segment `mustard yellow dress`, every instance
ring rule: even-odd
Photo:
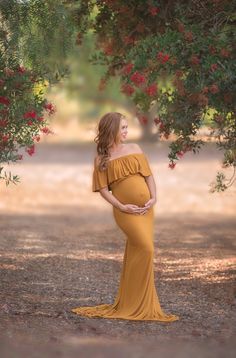
[[[170,322],[179,320],[179,316],[172,314],[167,314],[161,309],[154,282],[154,268],[153,264],[154,250],[154,244],[153,240],[154,232],[154,208],[152,207],[143,215],[137,215],[123,212],[113,206],[113,213],[115,221],[127,237],[118,292],[113,304],[102,304],[95,306],[85,306],[74,308],[71,311],[77,314],[89,317],[94,317],[113,318],[131,320],[152,320],[166,322]],[[135,204],[142,207],[150,198],[150,192],[144,177],[152,175],[151,169],[144,153],[133,153],[116,158],[108,162],[108,168],[104,171],[100,171],[94,163],[92,190],[95,192],[106,186],[118,200],[124,204]]]

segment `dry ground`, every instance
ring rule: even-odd
[[[236,185],[223,194],[212,194],[208,192],[210,182],[220,168],[220,153],[209,143],[199,155],[187,154],[173,170],[168,169],[167,143],[157,144],[140,144],[148,157],[156,180],[158,201],[155,207],[155,280],[161,304],[165,311],[180,315],[180,320],[172,323],[146,322],[83,317],[71,313],[69,309],[82,305],[112,303],[117,291],[125,244],[124,236],[115,223],[110,205],[97,193],[91,193],[91,178],[94,149],[90,143],[65,144],[51,143],[38,144],[36,156],[27,158],[21,164],[10,167],[21,176],[21,183],[7,188],[1,183],[0,259],[0,315],[1,357],[127,357],[188,357],[232,357],[235,352],[235,235]]]

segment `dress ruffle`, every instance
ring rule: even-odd
[[[107,169],[103,171],[100,171],[97,166],[94,166],[93,176],[92,191],[98,191],[103,188],[106,187],[110,188],[110,186],[113,182],[125,177],[139,173],[144,176],[148,176],[153,175],[148,162],[144,153],[133,153],[120,157],[116,158],[110,161],[109,161]]]

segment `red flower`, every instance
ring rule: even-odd
[[[44,118],[42,117],[37,117],[37,119],[39,122],[43,122],[44,120]]]
[[[133,63],[129,63],[127,64],[123,67],[122,72],[123,74],[128,75],[131,71],[133,69],[134,65]]]
[[[139,117],[138,118],[141,124],[147,124],[148,120],[148,118],[144,115],[143,115]]]
[[[18,72],[22,74],[26,72],[26,70],[23,66],[19,66],[18,68]]]
[[[46,134],[54,133],[47,127],[43,127],[42,129],[41,127],[41,132],[45,133]]]
[[[157,124],[159,124],[161,121],[160,117],[155,117],[154,119],[154,123]]]
[[[214,72],[218,67],[219,66],[215,63],[210,66],[212,72]]]
[[[26,123],[29,125],[33,125],[33,122],[31,120]]]
[[[209,50],[211,54],[215,54],[217,51],[215,47],[211,45],[209,46]]]
[[[7,120],[3,119],[1,119],[0,122],[0,127],[6,127],[8,123]]]
[[[214,84],[210,86],[210,92],[213,94],[215,94],[219,92],[219,88],[217,84]]]
[[[0,103],[6,105],[7,107],[10,103],[10,101],[7,97],[3,96],[0,96]]]
[[[178,151],[176,154],[180,157],[182,157],[184,154],[184,152],[182,151]]]
[[[149,12],[152,16],[156,16],[160,11],[160,9],[159,8],[154,6],[150,6],[149,8]]]
[[[35,146],[33,143],[33,145],[27,148],[26,151],[31,157],[35,152]]]
[[[153,83],[153,84],[146,88],[145,91],[150,97],[155,96],[157,93],[157,87],[156,83]]]
[[[169,168],[174,169],[176,165],[176,163],[172,163],[174,162],[170,163],[169,163],[168,167],[171,167]]]
[[[33,140],[36,140],[38,143],[40,141],[40,137],[41,136],[37,135],[33,137]]]
[[[131,85],[127,84],[123,84],[122,87],[121,92],[122,92],[127,95],[129,96],[132,95],[135,90]]]
[[[199,65],[200,61],[199,57],[196,55],[192,55],[190,61],[192,65]]]
[[[35,111],[29,111],[27,112],[23,115],[24,119],[32,118],[32,119],[36,118],[37,114]]]
[[[209,88],[206,86],[202,89],[202,93],[205,94],[209,92]]]
[[[157,59],[163,64],[167,62],[169,60],[170,56],[167,54],[162,53],[164,52],[159,52],[157,55]]]
[[[10,135],[8,134],[4,135],[2,135],[2,141],[4,142],[8,142],[8,140],[10,137]]]
[[[111,43],[109,43],[105,45],[104,49],[103,49],[105,54],[108,56],[114,55],[113,54],[113,49],[114,51],[113,46],[113,44]]]
[[[177,26],[179,32],[182,33],[185,31],[184,25],[180,22],[179,22]]]
[[[130,78],[132,82],[133,82],[138,86],[146,82],[146,79],[144,75],[136,71],[137,72],[134,72]]]
[[[54,114],[56,109],[55,108],[52,103],[46,103],[44,106],[44,108],[49,114],[50,115]]]
[[[185,35],[184,36],[186,40],[191,42],[193,40],[193,36],[192,32],[185,32]]]
[[[230,53],[230,51],[226,50],[228,49],[222,48],[220,52],[221,56],[227,58],[229,57]]]

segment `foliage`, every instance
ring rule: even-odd
[[[235,33],[233,29],[235,21],[234,2],[227,0],[199,0],[180,1],[148,0],[114,1],[110,0],[96,1],[87,0],[82,2],[72,1],[67,1],[78,24],[79,31],[77,39],[78,46],[82,43],[84,35],[89,31],[93,31],[96,36],[96,51],[91,58],[94,64],[100,63],[108,68],[102,79],[104,86],[111,77],[118,75],[121,79],[121,91],[134,101],[137,108],[137,116],[144,125],[148,120],[147,113],[154,105],[158,104],[158,111],[154,120],[155,124],[159,126],[160,132],[167,140],[172,132],[177,138],[171,144],[168,156],[170,160],[169,167],[173,170],[177,161],[188,151],[198,152],[205,141],[196,138],[197,133],[208,114],[213,113],[210,123],[211,135],[216,138],[216,143],[219,148],[224,150],[223,167],[236,167],[236,159],[235,78]],[[212,185],[211,191],[224,191],[234,180],[227,186],[224,175],[218,175],[216,186]]]
[[[40,141],[40,135],[53,133],[48,127],[48,119],[55,111],[54,106],[45,99],[45,92],[48,85],[56,82],[65,75],[67,67],[66,60],[66,55],[72,45],[73,40],[72,22],[62,3],[54,0],[48,1],[40,1],[36,0],[24,1],[9,0],[0,2],[0,15],[1,19],[0,30],[0,179],[5,180],[7,185],[11,182],[15,183],[19,181],[19,177],[3,171],[3,165],[22,160],[23,154],[19,153],[20,148],[24,148],[28,155],[33,155],[35,151],[35,142]]]

